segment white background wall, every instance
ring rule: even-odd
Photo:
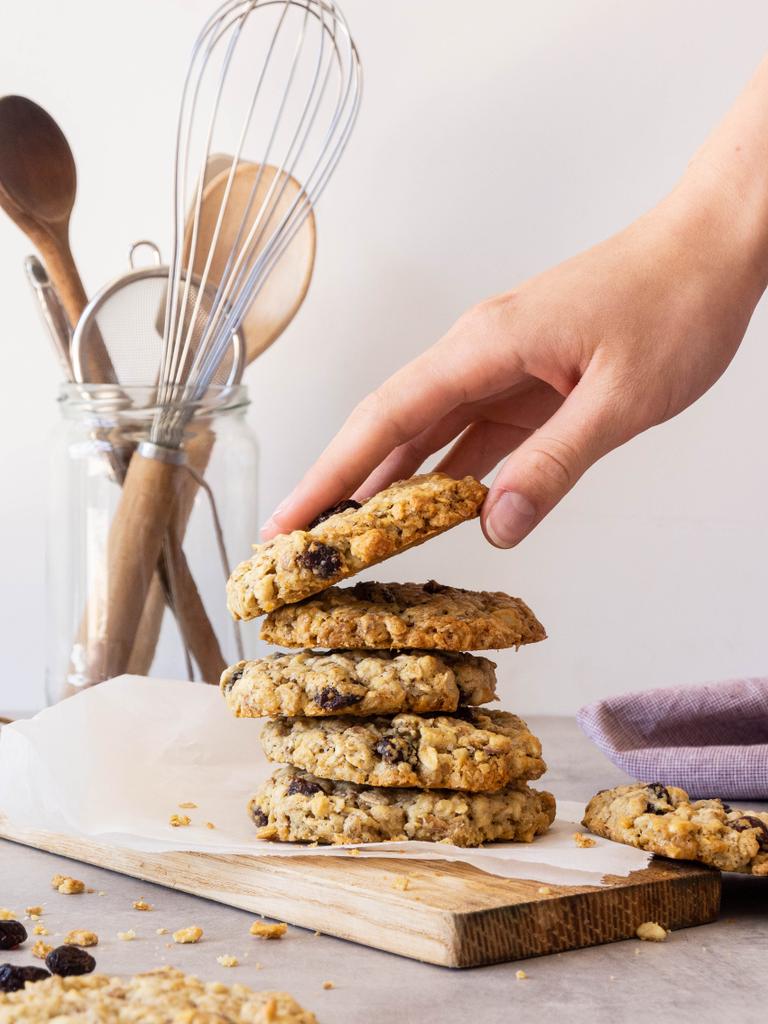
[[[262,443],[264,513],[286,492],[361,395],[441,333],[471,302],[503,289],[613,232],[662,196],[756,65],[768,38],[768,8],[762,1],[674,0],[616,3],[611,0],[346,0],[344,6],[365,63],[366,93],[356,134],[319,211],[319,251],[314,283],[299,319],[251,371],[252,421]],[[499,554],[469,525],[380,569],[379,578],[429,578],[470,587],[504,589],[528,599],[551,633],[547,643],[500,658],[506,700],[518,711],[573,712],[582,702],[622,690],[764,672],[768,667],[766,631],[766,403],[768,315],[759,308],[736,362],[713,392],[687,413],[604,459],[524,546]],[[91,292],[124,267],[128,242],[149,235],[168,248],[170,156],[179,89],[189,45],[214,0],[38,0],[33,4],[4,4],[0,43],[0,91],[27,94],[51,110],[72,142],[81,188],[72,226],[74,249]],[[30,708],[42,702],[46,448],[55,420],[56,369],[25,284],[21,263],[30,246],[9,222],[0,223],[3,373],[0,616],[0,707]]]

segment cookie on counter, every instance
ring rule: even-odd
[[[671,858],[697,861],[727,871],[768,875],[768,813],[736,810],[718,799],[690,800],[685,790],[657,783],[634,783],[599,792],[587,806],[583,824],[595,834]]]
[[[255,991],[241,983],[230,986],[220,983],[207,983],[178,969],[167,966],[129,977],[94,974],[64,977],[55,976],[0,992],[0,1021],[16,1024],[42,1024],[48,1022],[151,1022],[247,1021],[256,1024],[318,1024],[315,1015],[301,1006],[286,992]],[[15,968],[5,965],[12,974]]]
[[[224,671],[221,680],[221,690],[230,709],[237,717],[309,716],[318,717],[340,714],[357,717],[404,712],[454,712],[461,705],[480,705],[495,700],[496,665],[488,659],[464,653],[419,651],[372,651],[358,650],[321,652],[304,650],[285,654],[277,653],[259,660],[242,661]]]
[[[323,647],[345,649],[379,649],[402,648],[439,649],[455,652],[516,647],[546,639],[545,629],[522,600],[500,592],[476,592],[445,586],[431,581],[425,584],[364,582],[343,588],[333,587],[296,605],[287,606],[271,613],[262,623],[261,638],[271,643],[294,648]]]
[[[296,530],[255,546],[253,556],[234,570],[227,584],[228,606],[235,619],[252,619],[285,605],[295,603],[406,549],[419,544],[479,514],[488,489],[472,477],[455,480],[442,473],[432,473],[397,482],[364,502],[347,501],[321,515],[304,530]]]
[[[555,799],[549,792],[532,790],[523,782],[489,794],[473,794],[434,790],[373,788],[321,779],[291,766],[276,771],[249,803],[249,811],[260,839],[327,844],[360,843],[384,841],[416,840],[448,843],[463,847],[474,847],[493,840],[529,842],[549,829],[555,817]]]
[[[490,792],[501,789],[514,781],[538,778],[546,770],[539,741],[520,718],[506,711],[463,709],[459,716],[421,716],[404,713],[393,716],[351,720],[347,717],[327,718],[280,718],[267,721],[260,738],[269,760],[289,764],[323,778],[375,786],[437,788]]]

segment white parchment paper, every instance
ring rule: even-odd
[[[15,825],[90,838],[99,842],[145,852],[194,851],[221,854],[343,856],[344,847],[311,847],[258,841],[246,812],[247,801],[273,768],[265,759],[258,741],[259,721],[232,718],[216,687],[180,681],[123,676],[87,690],[29,719],[4,727],[0,733],[0,811]],[[623,875],[647,865],[650,856],[638,850],[598,838],[594,848],[578,848],[572,838],[584,809],[581,804],[560,803],[553,830],[531,844],[499,843],[475,851],[425,841],[369,844],[359,847],[361,856],[387,856],[464,861],[495,875],[533,879],[552,884],[601,885],[604,874]],[[189,814],[192,825],[175,829],[168,824],[171,813]],[[196,809],[179,810],[180,802],[195,802]]]

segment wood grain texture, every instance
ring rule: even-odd
[[[720,872],[701,866],[656,858],[649,867],[601,888],[549,886],[549,893],[540,893],[541,882],[498,878],[467,865],[441,862],[343,856],[333,858],[220,856],[189,853],[148,854],[109,847],[91,841],[15,827],[0,817],[0,837],[84,862],[393,953],[447,967],[468,967],[515,960],[633,937],[639,924],[650,919],[672,929],[707,923],[717,917],[720,899]]]

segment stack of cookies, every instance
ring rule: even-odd
[[[335,583],[478,515],[487,490],[471,476],[458,481],[436,472],[396,483],[363,503],[348,501],[319,517],[314,523],[255,548],[253,557],[236,568],[228,584],[228,607],[238,620],[267,614],[260,635],[269,642],[297,650],[237,664],[226,670],[220,684],[228,706],[237,717],[268,717],[260,739],[269,760],[283,764],[250,801],[249,809],[260,838],[319,843],[354,843],[410,839],[475,846],[490,840],[530,840],[547,830],[555,815],[554,797],[527,785],[546,771],[539,741],[517,715],[481,707],[496,699],[494,662],[466,652],[519,646],[546,638],[544,629],[524,602],[502,593],[471,592],[438,584],[364,582],[341,588]]]

